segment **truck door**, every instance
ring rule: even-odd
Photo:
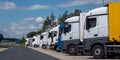
[[[72,38],[72,30],[71,29],[72,25],[70,23],[66,23],[68,24],[65,24],[64,32],[63,36],[63,40],[71,40]]]
[[[98,37],[98,29],[97,20],[97,16],[88,16],[90,17],[86,17],[86,27],[84,31],[84,37],[85,39],[90,38],[94,38]]]

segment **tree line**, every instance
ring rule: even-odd
[[[56,20],[56,17],[53,12],[52,12],[50,16],[47,16],[44,22],[43,21],[43,25],[41,29],[39,29],[39,31],[34,32],[30,32],[25,36],[28,38],[32,37],[36,35],[38,35],[45,31],[47,31],[52,28],[63,22],[68,18],[74,16],[79,16],[79,15],[81,11],[82,10],[76,9],[74,11],[69,13],[66,9],[66,12],[65,10],[63,14],[59,15],[58,19],[57,17],[58,21],[54,21]]]

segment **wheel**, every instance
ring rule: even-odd
[[[76,45],[71,45],[68,47],[68,51],[69,55],[76,55],[77,53],[77,49]]]
[[[92,50],[92,54],[95,59],[101,59],[105,57],[105,54],[104,47],[100,45],[95,45]]]
[[[36,48],[36,44],[32,47]]]
[[[54,48],[54,50],[58,50],[56,49],[59,48],[58,45],[55,45]]]
[[[45,49],[46,49],[46,45],[42,45],[42,48]]]

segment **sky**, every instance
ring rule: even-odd
[[[0,0],[0,33],[4,35],[5,38],[20,38],[24,36],[26,36],[26,35],[28,32],[37,31],[41,28],[43,21],[44,23],[45,18],[51,14],[52,11],[56,17],[56,19],[62,14],[63,14],[65,10],[70,11],[68,12],[72,12],[76,9],[79,9],[83,11],[84,12],[88,11],[95,8],[103,6],[103,1],[101,0]],[[105,4],[106,4],[111,1],[120,1],[120,0],[105,0]]]

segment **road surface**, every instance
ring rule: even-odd
[[[40,52],[38,52],[29,48],[25,47],[13,47],[8,49],[4,51],[1,51],[0,54],[0,60],[60,60],[56,58],[45,54]]]

